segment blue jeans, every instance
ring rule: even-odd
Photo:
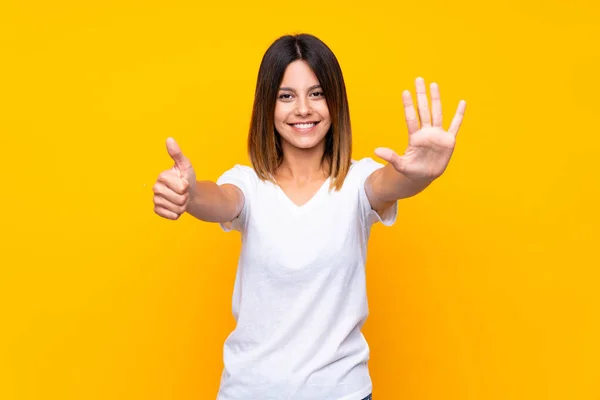
[[[369,395],[362,400],[372,400],[372,394]]]

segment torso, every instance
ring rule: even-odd
[[[327,177],[301,183],[275,175],[278,186],[270,181],[261,181],[251,167],[236,166],[219,178],[218,184],[238,184],[247,196],[240,216],[223,228],[242,232],[242,249],[238,263],[232,301],[232,312],[237,326],[226,339],[223,354],[224,364],[218,400],[271,399],[317,399],[346,400],[362,399],[371,393],[372,387],[368,366],[370,349],[360,329],[368,315],[365,268],[367,242],[371,225],[376,219],[364,190],[364,182],[371,172],[384,166],[368,158],[353,164],[340,190],[328,190],[331,180]],[[386,217],[387,224],[392,224],[396,212],[394,208]]]
[[[321,179],[313,181],[307,181],[299,183],[291,179],[287,179],[280,176],[274,176],[277,182],[279,187],[290,200],[299,207],[303,206],[313,198],[323,185],[327,181],[328,177],[322,177]]]

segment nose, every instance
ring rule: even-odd
[[[298,102],[297,100],[296,106],[295,115],[299,116],[303,116],[308,115],[312,113],[312,110],[309,103],[307,99],[304,99],[300,97],[298,97]]]

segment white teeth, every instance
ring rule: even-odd
[[[312,123],[308,124],[295,124],[292,126],[302,129],[307,129],[312,127],[316,124],[315,123]]]

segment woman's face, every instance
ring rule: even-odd
[[[276,100],[274,122],[275,128],[282,138],[282,145],[284,149],[289,145],[302,149],[310,149],[320,144],[325,137],[331,125],[331,120],[326,100],[317,78],[308,64],[303,60],[296,60],[287,66]]]

